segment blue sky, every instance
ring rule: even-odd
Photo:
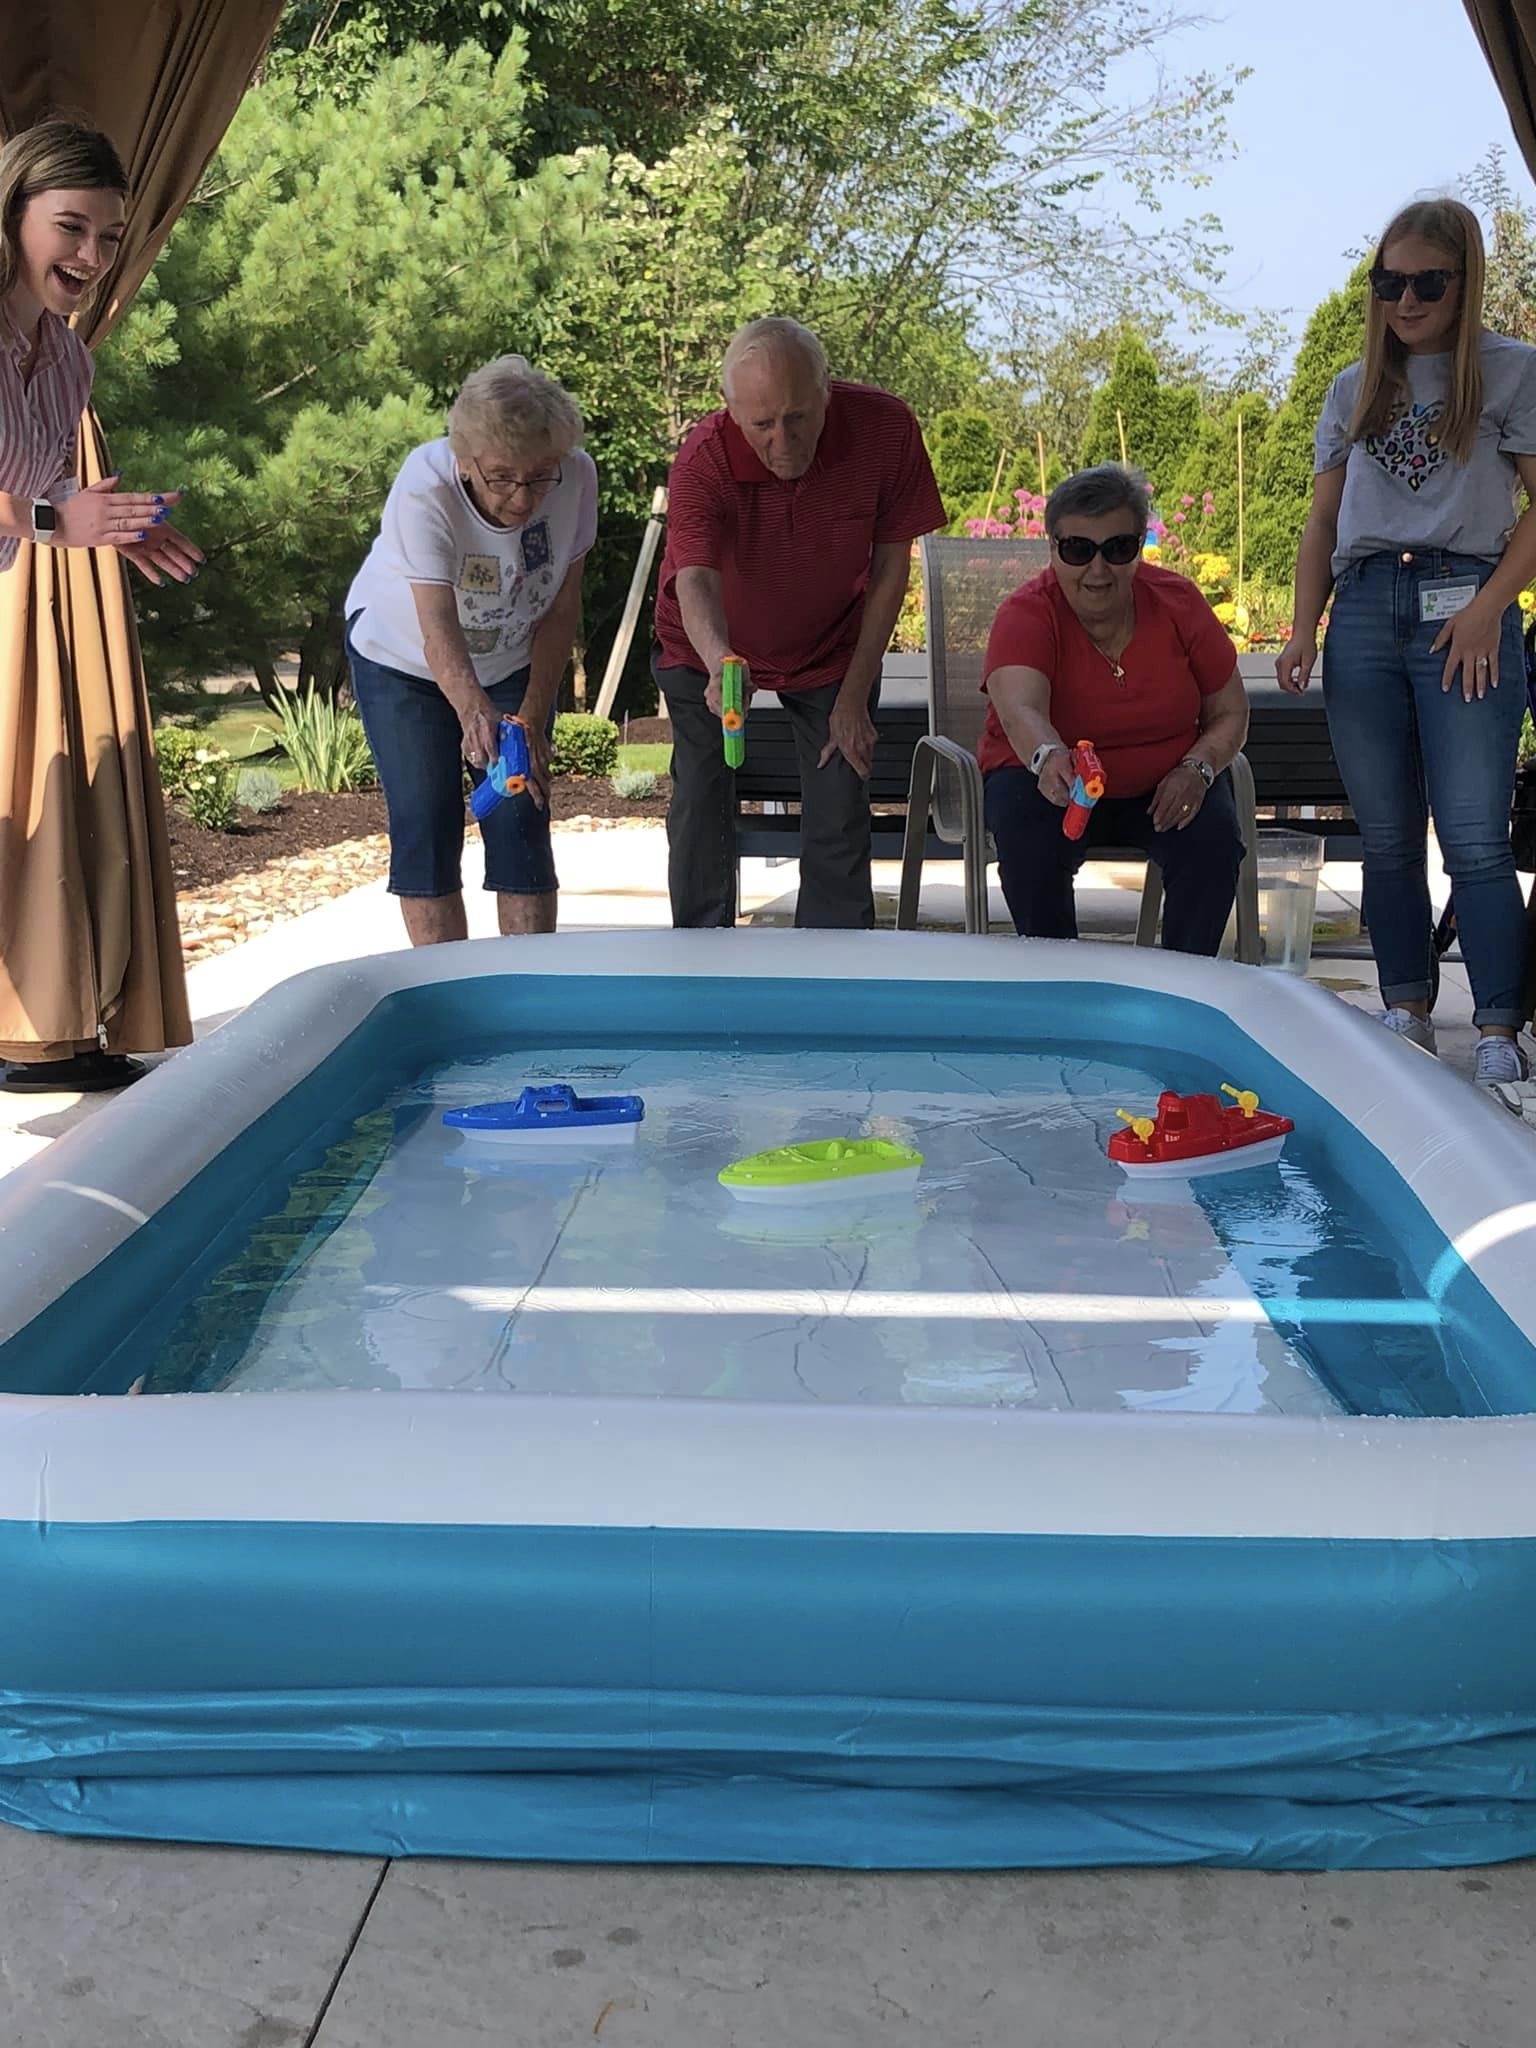
[[[1171,72],[1248,66],[1253,74],[1240,89],[1231,122],[1242,153],[1219,171],[1214,185],[1195,199],[1223,218],[1231,245],[1226,294],[1238,309],[1288,312],[1294,329],[1347,272],[1346,250],[1365,246],[1400,204],[1423,191],[1453,189],[1495,142],[1506,145],[1506,168],[1517,194],[1536,203],[1536,190],[1513,143],[1503,105],[1460,0],[1207,0],[1218,18],[1163,45],[1160,54]]]

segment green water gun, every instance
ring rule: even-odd
[[[747,665],[741,657],[729,654],[723,658],[721,670],[721,718],[725,762],[733,770],[740,768],[745,758],[746,683]]]

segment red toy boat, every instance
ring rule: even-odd
[[[1160,1095],[1155,1120],[1118,1110],[1127,1127],[1110,1137],[1107,1154],[1131,1178],[1191,1178],[1270,1163],[1279,1159],[1287,1135],[1295,1128],[1291,1119],[1260,1110],[1256,1093],[1222,1084],[1222,1093],[1233,1098],[1230,1107],[1213,1094],[1180,1095],[1169,1090]]]

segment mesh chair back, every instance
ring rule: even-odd
[[[1011,538],[975,539],[931,534],[920,541],[928,653],[929,733],[952,740],[973,757],[987,714],[987,700],[981,691],[986,645],[997,610],[1011,593],[1049,564],[1049,543],[1043,539]],[[955,763],[943,760],[936,765],[933,793],[933,828],[940,837],[953,843],[963,837],[961,798]]]
[[[1050,564],[1049,543],[1044,539],[976,539],[930,534],[920,542],[929,658],[930,730],[974,751],[986,717],[987,701],[980,689],[987,640],[998,608],[1013,591]]]

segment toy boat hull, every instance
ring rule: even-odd
[[[633,1146],[639,1126],[636,1122],[566,1126],[546,1129],[457,1126],[460,1135],[478,1146],[513,1148],[528,1152],[556,1152],[599,1147]]]
[[[481,1144],[516,1147],[522,1150],[564,1150],[632,1144],[644,1113],[643,1099],[635,1095],[580,1098],[567,1083],[525,1087],[516,1099],[443,1112],[442,1124]]]
[[[921,1154],[892,1140],[860,1138],[804,1141],[771,1149],[732,1163],[718,1174],[719,1182],[737,1201],[792,1206],[857,1199],[867,1196],[911,1192],[924,1162]]]
[[[1182,1160],[1152,1160],[1142,1163],[1114,1161],[1128,1180],[1191,1180],[1275,1163],[1281,1156],[1288,1133],[1209,1154],[1192,1156]]]
[[[833,1202],[850,1203],[865,1199],[911,1193],[917,1185],[920,1167],[857,1174],[785,1185],[750,1185],[722,1183],[737,1201],[752,1204],[794,1207]]]

